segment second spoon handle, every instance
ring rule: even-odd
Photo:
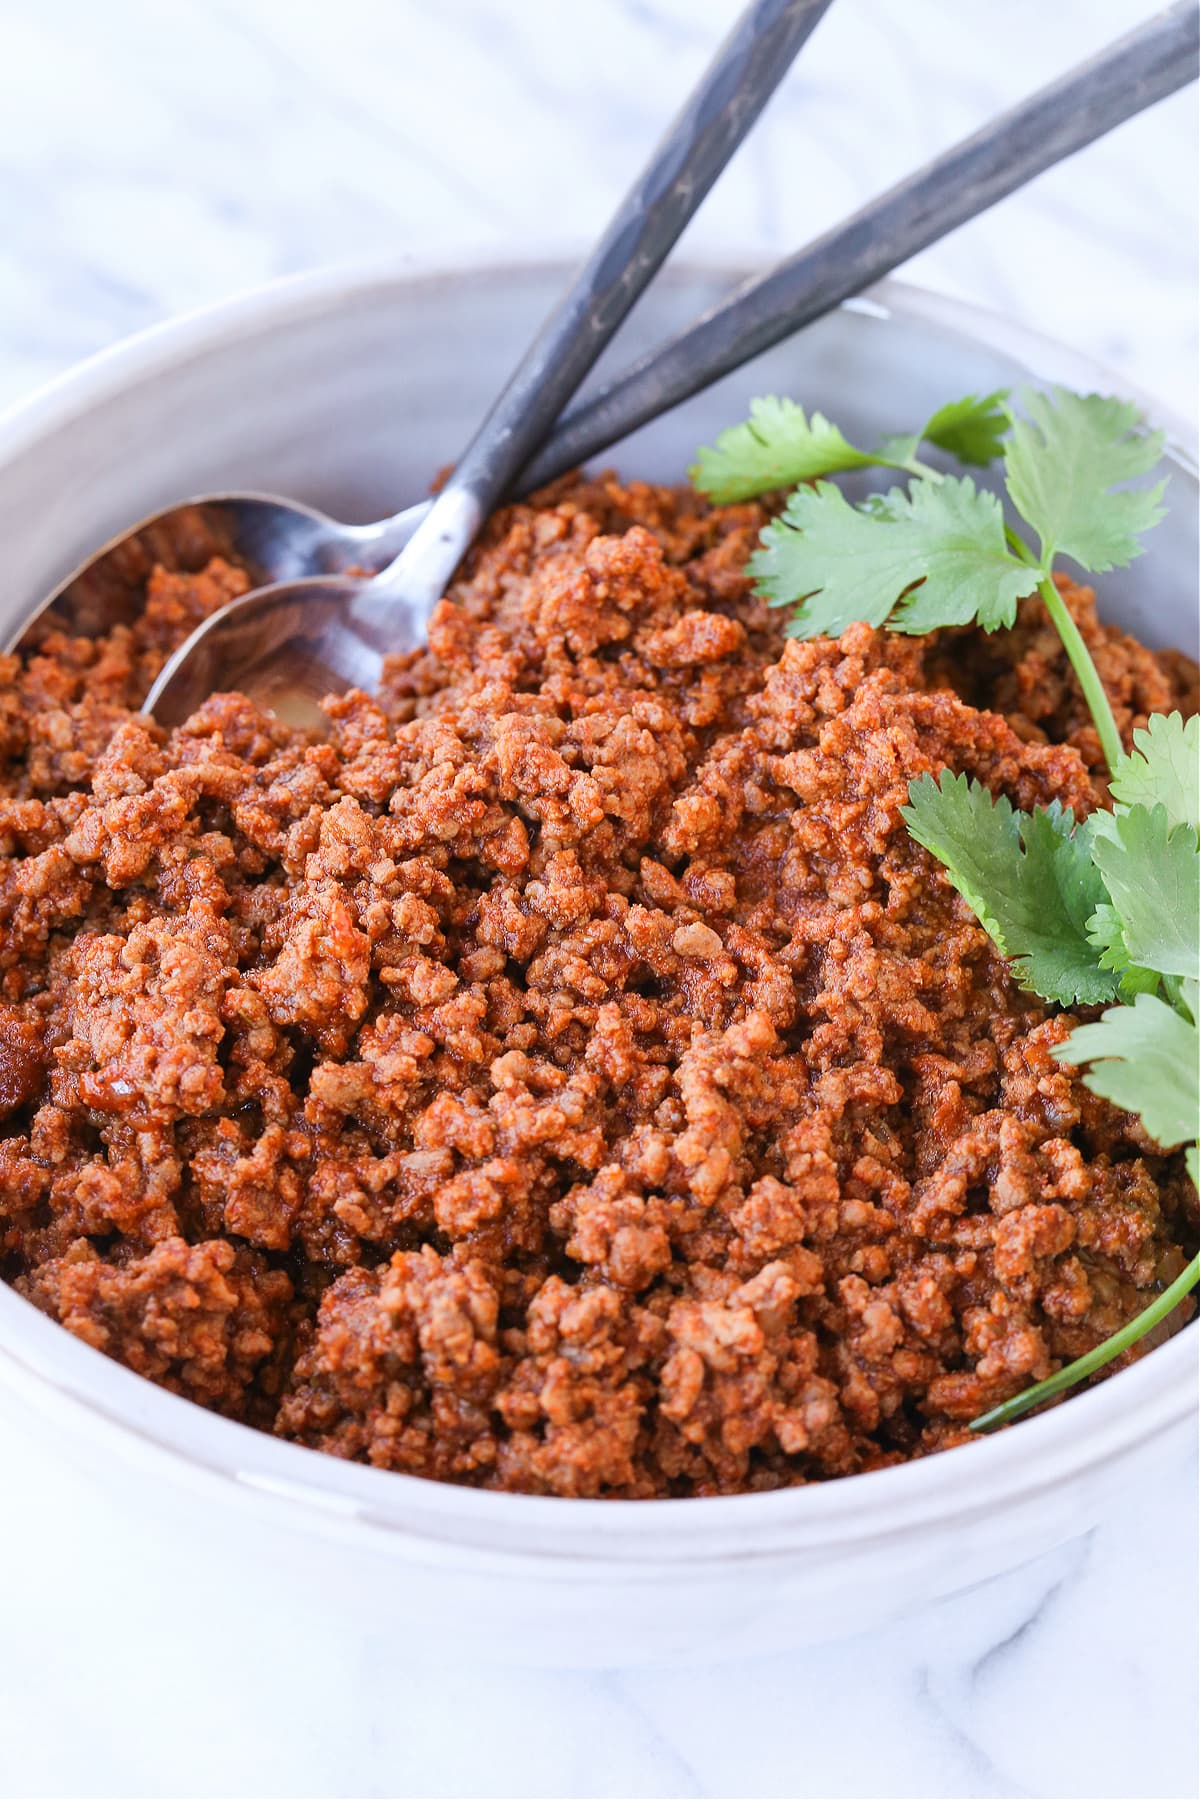
[[[636,184],[626,197],[560,306],[543,327],[457,464],[451,478],[395,565],[383,578],[388,591],[416,603],[437,599],[488,512],[498,503],[553,424],[663,261],[832,0],[751,0]]]
[[[543,451],[524,468],[517,488],[524,493],[575,466],[837,306],[942,237],[1135,114],[1197,78],[1200,61],[1200,14],[1193,0],[1179,1],[923,167],[760,279],[755,280],[565,415]]]

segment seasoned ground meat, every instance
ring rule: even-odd
[[[169,647],[248,580],[198,517],[179,542],[136,545],[94,599],[124,621],[96,642],[47,627],[36,653],[4,667],[0,719],[0,1250],[7,1279],[82,1339],[189,1399],[333,1454],[439,1479],[555,1495],[684,1495],[774,1488],[901,1461],[963,1441],[971,1417],[1103,1340],[1180,1271],[1197,1238],[1196,1198],[1181,1165],[1051,1057],[1074,1021],[1019,990],[985,933],[899,818],[910,777],[949,765],[1027,808],[1057,798],[1084,814],[1104,799],[1099,748],[1056,638],[1035,598],[1012,633],[909,639],[854,626],[840,641],[791,642],[741,572],[765,517],[755,505],[712,510],[687,491],[572,481],[498,515],[433,620],[429,650],[395,664],[383,696],[331,700],[325,742],[285,727],[238,695],[219,695],[170,735],[136,712]],[[1194,709],[1190,668],[1098,625],[1090,593],[1063,584],[1127,732],[1153,710]]]

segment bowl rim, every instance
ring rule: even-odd
[[[293,322],[326,311],[335,298],[451,279],[476,278],[488,282],[513,274],[544,271],[570,277],[588,246],[562,239],[527,243],[498,255],[494,246],[465,243],[422,255],[410,252],[347,259],[258,283],[218,300],[180,311],[104,346],[0,408],[0,454],[9,457],[28,441],[67,422],[119,389],[215,347],[223,339],[249,336],[284,317]],[[892,275],[885,277],[838,308],[883,319],[894,315],[944,327],[1026,364],[1035,378],[1085,383],[1104,382],[1139,404],[1167,434],[1167,451],[1184,460],[1192,474],[1200,472],[1197,419],[1093,358],[992,309]],[[655,285],[690,279],[699,274],[742,280],[761,274],[770,259],[760,251],[733,247],[695,250],[671,259],[655,276]]]
[[[39,1312],[5,1283],[0,1283],[0,1380],[23,1395],[181,1481],[199,1481],[225,1497],[271,1499],[300,1530],[365,1537],[374,1548],[457,1562],[471,1553],[529,1576],[568,1560],[600,1579],[626,1565],[699,1563],[734,1567],[785,1551],[884,1542],[971,1514],[988,1515],[1117,1459],[1195,1416],[1199,1333],[1186,1328],[1132,1366],[1049,1411],[956,1451],[850,1477],[765,1493],[695,1498],[575,1500],[468,1488],[337,1459],[215,1415],[117,1364]],[[476,248],[354,261],[282,278],[155,325],[95,354],[0,413],[0,464],[125,389],[222,346],[330,311],[340,300],[445,280],[491,280],[543,270],[562,279],[575,264],[563,246],[534,246],[502,255]],[[889,277],[846,305],[850,311],[932,325],[1014,358],[1034,377],[1116,390],[1137,401],[1166,430],[1172,459],[1192,474],[1197,464],[1195,427],[1157,399],[1078,352],[974,304]],[[658,281],[718,275],[743,278],[764,267],[762,253],[732,251],[689,254],[666,266]]]

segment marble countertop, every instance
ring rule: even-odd
[[[182,1644],[152,1647],[107,1626],[103,1654],[85,1616],[68,1639],[0,1633],[0,1794],[340,1796],[1184,1796],[1197,1792],[1196,1469],[1190,1458],[1135,1506],[1071,1547],[868,1640],[710,1671],[578,1673],[424,1669],[382,1636],[301,1646],[253,1621],[233,1621],[218,1685]],[[7,202],[0,251],[0,405],[128,332],[275,276],[362,253],[585,240],[599,227],[736,10],[732,0],[440,0],[202,0],[0,3],[0,177]],[[1150,0],[1010,0],[1002,10],[965,0],[838,0],[740,159],[709,200],[688,241],[775,252],[791,249],[910,167],[1146,15]],[[916,260],[904,273],[1069,341],[1193,414],[1196,377],[1195,90],[1161,105]],[[144,1668],[167,1659],[135,1731],[114,1731]]]

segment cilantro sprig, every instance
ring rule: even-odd
[[[727,433],[697,459],[696,480],[715,498],[758,492],[766,464],[800,482],[868,463],[916,471],[908,486],[853,506],[828,479],[797,488],[780,517],[768,526],[749,566],[758,590],[773,604],[794,608],[788,631],[803,638],[840,631],[857,618],[911,633],[974,622],[988,633],[1014,624],[1019,599],[1039,592],[1083,690],[1110,767],[1122,748],[1109,703],[1087,648],[1053,580],[1055,558],[1065,555],[1087,572],[1125,566],[1141,551],[1138,535],[1162,518],[1163,481],[1149,488],[1123,485],[1148,473],[1162,456],[1163,434],[1142,431],[1135,406],[1119,400],[1055,388],[1044,394],[1022,391],[1019,410],[1000,394],[966,401],[949,436],[951,445],[966,435],[975,458],[1002,452],[1009,499],[1033,534],[1037,547],[1005,524],[1000,501],[965,477],[948,476],[886,455],[887,445],[914,443],[890,438],[878,452],[859,453],[820,415],[805,423],[802,409],[783,402],[759,402],[748,423]]]
[[[1087,573],[1127,566],[1141,551],[1140,536],[1162,518],[1165,481],[1144,484],[1162,454],[1163,436],[1143,428],[1136,408],[1122,400],[1056,389],[974,398],[943,408],[914,435],[884,437],[873,450],[858,449],[827,419],[784,400],[757,400],[748,419],[699,454],[692,478],[714,501],[733,501],[796,484],[779,517],[766,527],[748,569],[768,602],[793,609],[787,630],[800,638],[839,634],[856,621],[915,635],[973,623],[989,633],[1015,624],[1019,600],[1038,593],[1081,686],[1109,766],[1111,806],[1079,822],[1056,802],[1028,813],[950,770],[913,780],[903,815],[913,838],[932,854],[1028,989],[1057,1005],[1106,1008],[1093,1022],[1077,1025],[1054,1051],[1098,1095],[1137,1116],[1145,1132],[1165,1153],[1183,1147],[1189,1175],[1200,1184],[1200,719],[1153,715],[1126,753],[1091,654],[1054,581],[1056,558],[1067,557]],[[1006,1423],[1097,1371],[1140,1340],[1200,1282],[1200,1255],[1142,1313],[1096,1349],[972,1422],[976,1431]],[[934,444],[968,464],[986,465],[1002,454],[1008,499],[1026,530],[1007,526],[1000,501],[968,477],[944,474],[918,459],[922,443]],[[827,476],[871,466],[911,476],[907,485],[853,504]]]
[[[1138,1117],[1147,1135],[1166,1152],[1184,1145],[1188,1174],[1200,1186],[1200,832],[1200,723],[1157,714],[1135,737],[1135,751],[1119,757],[1112,776],[1113,811],[1098,810],[1080,825],[1056,804],[1024,814],[961,775],[921,776],[910,784],[910,801],[902,812],[912,836],[934,855],[1027,988],[1060,1005],[1111,1003],[1096,1022],[1077,1026],[1053,1052],[1057,1059],[1085,1070],[1081,1080],[1093,1092]],[[1094,1372],[1137,1342],[1200,1280],[1200,1255],[1168,1290],[1127,1326],[1083,1358],[972,1422],[977,1432],[1010,1421]]]
[[[802,407],[789,399],[770,397],[752,401],[748,420],[723,432],[712,447],[702,448],[690,473],[696,487],[717,504],[730,504],[836,472],[880,466],[914,474],[931,473],[916,455],[923,443],[936,446],[968,465],[986,466],[1000,454],[1001,440],[1008,427],[1003,390],[980,397],[973,395],[938,409],[915,434],[884,436],[872,450],[856,447],[818,411],[807,417]]]

